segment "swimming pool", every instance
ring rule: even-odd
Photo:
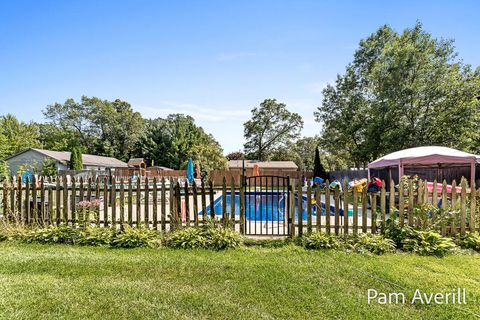
[[[245,215],[247,220],[267,221],[285,221],[285,209],[289,207],[285,202],[285,194],[278,192],[258,192],[254,193],[246,192],[245,195],[246,201],[248,205],[245,209]],[[222,196],[221,196],[214,200],[214,209],[215,215],[222,215]],[[236,192],[234,198],[235,208],[235,215],[239,217],[240,207],[240,194]],[[303,195],[302,210],[302,219],[307,221],[307,197]],[[226,201],[227,213],[231,215],[231,194],[226,194]],[[298,205],[298,196],[295,197],[295,219],[299,220]],[[326,216],[326,205],[322,202],[320,211],[322,216]],[[312,215],[317,216],[317,208],[316,204],[312,204]],[[334,216],[335,209],[333,205],[330,205],[330,215]],[[205,208],[208,215],[210,212],[210,204]],[[339,215],[343,217],[343,209],[339,209]],[[203,210],[198,213],[203,216]]]

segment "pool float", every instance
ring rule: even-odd
[[[350,181],[348,184],[348,188],[349,190],[353,190],[353,188],[356,188],[358,192],[362,192],[363,190],[367,185],[367,180],[366,178],[362,178],[364,179]]]

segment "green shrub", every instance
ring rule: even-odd
[[[362,234],[348,236],[345,238],[346,248],[353,251],[360,253],[371,253],[379,255],[384,254],[390,252],[394,252],[396,248],[393,240],[386,238],[382,235],[365,233],[360,233]]]
[[[237,247],[241,244],[242,240],[241,236],[232,229],[230,228],[225,228],[221,226],[215,221],[207,221],[204,225],[198,228],[190,228],[180,229],[170,233],[167,239],[167,246],[184,249],[191,248],[202,248],[220,250]]]
[[[187,228],[185,229],[180,229],[175,231],[171,233],[168,239],[168,246],[175,248],[189,249],[200,248],[206,248],[206,239],[202,232],[202,230],[198,228]]]
[[[29,230],[28,228],[23,225],[19,224],[13,224],[3,223],[0,228],[0,241],[19,241],[24,239]]]
[[[286,237],[288,238],[280,239],[244,239],[242,243],[246,246],[253,247],[258,246],[256,247],[271,248],[277,248],[284,247],[293,243],[294,242],[292,238]]]
[[[50,244],[51,243],[74,244],[79,236],[79,231],[73,227],[63,224],[55,226],[50,226],[42,228],[35,228],[31,229],[24,234],[20,240],[29,243],[34,242]]]
[[[387,219],[385,226],[381,230],[381,232],[385,238],[391,239],[395,244],[396,248],[401,249],[403,248],[403,244],[405,239],[410,238],[413,232],[413,229],[407,225],[401,226],[397,220]]]
[[[480,252],[480,235],[477,231],[473,233],[467,233],[464,235],[458,235],[455,240],[456,244],[460,247],[464,249],[471,249]]]
[[[115,234],[114,239],[110,242],[113,247],[127,248],[146,247],[153,247],[159,244],[160,240],[158,233],[154,230],[142,227],[134,228],[128,225],[124,225],[121,231]]]
[[[85,229],[80,231],[79,236],[76,243],[80,245],[99,246],[109,246],[114,238],[115,232],[113,229],[107,228],[103,228],[95,226],[87,226]]]
[[[300,244],[307,249],[338,249],[343,246],[342,242],[337,236],[324,233],[320,232],[315,232],[311,234],[303,236],[304,237],[299,238]]]
[[[442,236],[438,233],[433,231],[422,231],[412,230],[411,235],[407,238],[403,240],[403,246],[404,250],[414,252],[420,255],[431,255],[441,257],[449,253],[456,247],[455,244],[451,238],[447,238]]]

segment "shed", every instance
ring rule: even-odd
[[[448,184],[455,180],[459,181],[462,177],[469,178],[471,184],[475,179],[475,170],[477,159],[476,155],[447,147],[437,146],[424,146],[406,149],[388,154],[368,164],[369,178],[375,176],[386,181],[394,180],[397,184],[403,175],[417,175],[421,179],[431,181],[435,180],[440,181],[446,180]]]

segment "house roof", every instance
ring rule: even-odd
[[[145,162],[144,158],[130,158],[128,162],[128,166],[142,166],[140,165],[145,164]]]
[[[258,164],[259,169],[286,169],[297,170],[298,166],[292,161],[263,161],[249,160],[245,160],[245,168],[253,168],[255,164]],[[243,160],[230,160],[228,164],[230,169],[237,169],[243,167]]]
[[[117,167],[127,167],[128,165],[124,162],[115,158],[111,157],[107,157],[87,154],[83,154],[82,157],[83,164],[87,166]],[[6,160],[13,158],[30,150],[37,152],[60,162],[66,165],[70,160],[70,152],[64,151],[54,151],[35,148],[30,148],[9,157]]]

